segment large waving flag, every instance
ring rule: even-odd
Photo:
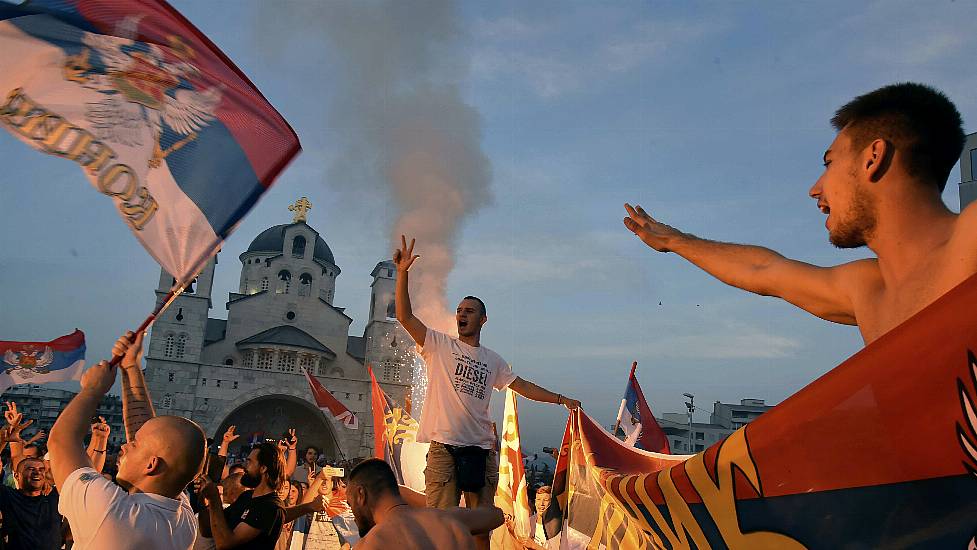
[[[977,359],[974,354],[977,349],[977,275],[756,420],[701,453],[685,458],[628,448],[583,413],[572,416],[565,548],[649,549],[654,548],[768,549],[907,548],[964,549],[977,547]]]
[[[644,450],[668,454],[670,450],[668,440],[666,435],[654,417],[650,407],[644,397],[635,375],[637,363],[633,362],[624,397],[619,410],[615,426],[615,435],[623,435],[628,445]]]
[[[374,438],[374,457],[385,460],[390,465],[396,476],[399,483],[421,493],[425,492],[424,470],[426,466],[426,457],[430,444],[417,442],[416,438],[419,425],[404,408],[387,395],[380,386],[375,377],[372,368],[368,367],[371,380],[371,400],[373,416]]]
[[[19,5],[0,4],[0,125],[36,149],[71,160],[82,167],[91,184],[114,202],[122,218],[151,255],[179,282],[188,282],[301,148],[294,132],[243,73],[200,31],[163,0],[32,0]]]
[[[353,429],[358,429],[359,425],[358,420],[354,413],[350,410],[337,399],[314,377],[304,367],[302,370],[308,381],[314,399],[318,407],[324,412],[328,414],[348,428]]]
[[[501,445],[498,488],[493,503],[511,520],[513,532],[521,539],[529,536],[530,513],[527,488],[520,442],[516,394],[511,389],[507,389],[504,413],[504,421]],[[522,550],[523,544],[513,537],[505,524],[491,532],[491,545],[494,550]]]
[[[83,371],[86,347],[84,333],[76,329],[73,333],[48,342],[26,342],[0,341],[0,371],[0,393],[12,386],[25,383],[42,384],[52,382],[61,382],[80,379]]]

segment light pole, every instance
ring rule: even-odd
[[[690,400],[685,403],[687,407],[688,411],[688,420],[689,424],[688,431],[688,449],[690,453],[693,451],[693,423],[694,401],[694,396],[689,393],[682,394]]]

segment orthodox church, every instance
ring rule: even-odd
[[[295,213],[292,223],[273,226],[261,232],[239,258],[241,267],[238,291],[229,293],[226,303],[227,319],[211,318],[213,276],[219,259],[213,257],[194,281],[154,323],[146,355],[146,378],[157,413],[183,416],[199,423],[209,436],[218,441],[228,426],[234,425],[241,436],[235,443],[241,446],[260,439],[280,439],[288,428],[296,428],[301,446],[315,445],[331,459],[371,456],[373,441],[370,380],[366,365],[371,365],[385,392],[402,403],[409,394],[414,343],[395,319],[393,306],[396,269],[391,261],[380,261],[371,273],[371,308],[363,336],[348,334],[353,320],[335,301],[335,282],[341,271],[328,244],[306,220],[311,205],[304,196],[288,208]],[[314,375],[328,391],[357,416],[359,427],[351,430],[317,407],[302,369]],[[157,300],[162,300],[175,281],[163,270],[156,290]]]

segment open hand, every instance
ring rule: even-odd
[[[101,438],[107,440],[109,436],[111,428],[104,418],[104,417],[98,415],[98,421],[91,424],[91,431],[93,436]]]
[[[297,445],[298,441],[296,434],[296,430],[293,428],[288,430],[288,436],[285,440],[289,450],[295,450]]]
[[[681,237],[683,233],[672,227],[657,221],[645,212],[640,205],[632,206],[626,203],[625,205],[628,215],[623,221],[625,226],[646,244],[657,251],[664,252],[670,252],[669,245],[675,237]]]
[[[15,426],[21,422],[23,418],[23,414],[18,412],[17,406],[16,402],[11,401],[7,401],[6,404],[7,409],[4,413],[4,417],[8,425]]]
[[[235,433],[236,429],[236,425],[231,425],[225,432],[222,437],[222,441],[221,445],[226,447],[232,442],[240,437],[240,434]]]
[[[220,506],[221,502],[220,492],[216,484],[205,475],[200,478],[202,481],[199,486],[198,495],[204,499],[206,504]]]
[[[123,356],[121,363],[122,368],[127,369],[141,366],[142,348],[145,332],[141,332],[137,335],[131,331],[127,331],[124,335],[117,340],[113,347],[113,356]]]
[[[415,239],[412,238],[408,247],[406,236],[401,235],[402,243],[401,248],[396,249],[393,256],[393,260],[399,273],[407,272],[415,260],[419,258],[419,255],[414,255],[413,251],[415,243]]]
[[[27,440],[25,444],[29,445],[37,441],[46,437],[46,432],[43,430],[38,430],[32,437]]]

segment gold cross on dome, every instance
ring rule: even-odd
[[[288,210],[294,212],[293,223],[306,222],[308,212],[313,207],[306,197],[302,197],[287,208]]]

